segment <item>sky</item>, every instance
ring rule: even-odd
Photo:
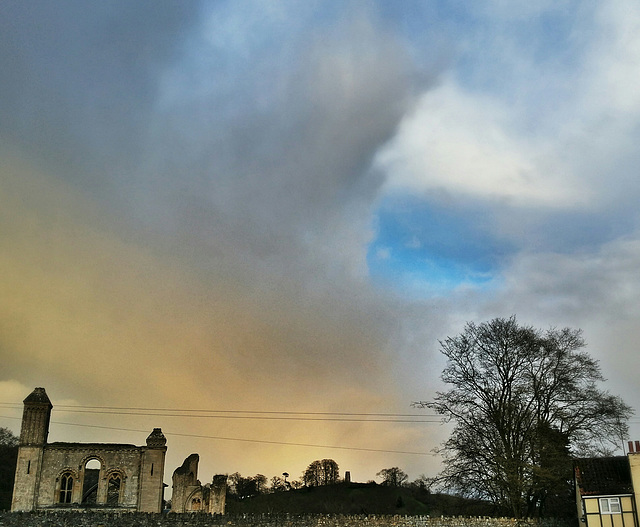
[[[639,398],[640,282],[640,177],[640,4],[631,0],[487,0],[479,3],[456,0],[362,0],[77,1],[4,0],[0,8],[0,425],[19,432],[22,400],[37,386],[45,387],[54,405],[49,440],[142,443],[153,427],[161,427],[169,440],[165,481],[191,452],[200,453],[200,479],[206,483],[216,472],[298,476],[315,459],[331,458],[356,481],[371,481],[381,469],[398,466],[413,479],[438,473],[441,459],[432,452],[449,434],[438,418],[410,406],[444,389],[439,341],[462,332],[465,323],[515,315],[520,323],[541,328],[582,328],[589,353],[600,361],[606,388],[635,408]],[[640,417],[630,417],[631,439],[640,439]]]

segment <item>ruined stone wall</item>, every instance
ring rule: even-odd
[[[213,514],[225,514],[227,475],[215,475],[211,483],[203,486],[197,478],[199,459],[199,455],[194,453],[187,457],[181,466],[174,471],[172,478],[173,485],[172,502],[172,513],[189,513],[198,511]]]
[[[41,472],[41,481],[39,489],[37,505],[38,509],[58,504],[57,496],[60,489],[60,476],[65,472],[71,472],[74,476],[75,484],[73,490],[72,503],[82,503],[82,483],[84,479],[84,472],[86,463],[93,459],[99,460],[101,467],[98,481],[97,502],[102,503],[106,502],[107,492],[107,480],[110,474],[116,472],[122,475],[122,484],[120,506],[136,508],[138,503],[141,453],[141,449],[133,445],[109,444],[53,443],[45,446]]]
[[[160,428],[155,428],[146,439],[146,446],[104,443],[47,443],[52,405],[43,387],[37,387],[24,401],[22,422],[12,501],[12,511],[30,511],[41,509],[66,507],[71,508],[81,503],[89,504],[104,509],[130,509],[140,512],[160,512],[162,508],[164,467],[166,451],[166,439]],[[95,459],[99,464],[99,470],[86,464]],[[90,499],[84,500],[86,494]]]
[[[55,512],[11,513],[0,513],[0,527],[67,527],[71,524],[75,527],[261,527],[561,527],[552,519],[543,521],[529,520],[516,520],[508,518],[429,517],[425,516],[372,516],[350,515],[213,515],[200,513],[164,515],[160,514],[78,512]]]
[[[199,456],[194,453],[189,456],[184,460],[183,464],[174,471],[172,478],[172,512],[177,513],[181,513],[186,512],[187,500],[195,491],[200,489],[200,483],[197,479]]]

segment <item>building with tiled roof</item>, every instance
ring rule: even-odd
[[[590,458],[582,458],[574,460],[574,468],[578,516],[581,522],[586,523],[587,527],[638,527],[638,503],[636,496],[640,489],[640,442],[633,443],[629,441],[629,454],[625,456]]]

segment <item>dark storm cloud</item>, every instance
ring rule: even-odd
[[[3,295],[2,355],[21,350],[5,373],[25,385],[42,384],[65,397],[111,404],[137,399],[141,404],[186,405],[217,407],[303,408],[307,410],[379,410],[381,404],[405,408],[409,400],[395,390],[404,373],[393,368],[389,348],[404,342],[397,303],[367,284],[366,247],[372,236],[370,215],[383,180],[370,168],[376,150],[392,136],[414,93],[412,66],[404,49],[363,4],[345,15],[315,25],[316,7],[251,2],[198,4],[121,3],[81,4],[3,4],[2,65],[11,81],[2,88],[0,135],[5,139],[1,170],[9,191],[3,211]],[[227,423],[226,432],[241,437],[277,437],[278,431],[268,425]],[[330,443],[346,437],[344,428],[324,426],[314,429],[315,441]],[[376,441],[391,445],[416,435],[397,428],[377,432]],[[240,466],[233,443],[218,470],[272,470]],[[307,440],[308,428],[292,426],[287,429],[289,440]],[[356,439],[359,426],[351,426],[347,439]]]
[[[81,1],[46,2],[42,1],[26,2],[8,1],[0,5],[0,65],[3,75],[0,91],[0,133],[6,143],[13,144],[48,166],[58,166],[60,175],[92,191],[110,188],[112,174],[130,171],[139,161],[140,146],[157,91],[157,77],[165,66],[179,56],[180,46],[185,34],[193,25],[199,12],[199,4],[195,2],[152,1],[130,2],[102,2],[90,5]]]
[[[184,86],[184,79],[197,79],[206,71],[210,76],[210,88],[203,93],[198,89],[181,91],[181,99],[166,102],[154,121],[150,163],[139,175],[142,185],[135,194],[140,201],[142,219],[174,232],[179,243],[187,244],[200,263],[206,265],[208,252],[223,262],[230,258],[234,268],[246,264],[253,270],[310,283],[321,282],[330,269],[342,277],[346,273],[366,273],[361,252],[369,237],[369,211],[382,181],[369,169],[377,148],[392,135],[411,95],[410,64],[390,35],[376,33],[370,19],[354,17],[327,36],[319,30],[312,34],[300,34],[289,43],[290,49],[271,56],[258,51],[254,60],[235,74],[238,91],[231,96],[222,86],[206,45],[181,68],[170,73],[171,82]],[[283,64],[280,57],[284,52],[291,60]]]
[[[365,355],[370,359],[360,373],[346,368],[355,379],[366,376],[382,360],[383,336],[394,318],[365,285],[366,265],[363,254],[370,237],[370,210],[381,181],[369,169],[377,148],[392,135],[410,97],[409,64],[392,38],[376,33],[369,18],[352,18],[327,38],[320,32],[290,44],[297,50],[291,62],[283,66],[277,58],[257,54],[255,66],[278,77],[244,85],[229,104],[245,103],[242,113],[217,111],[227,105],[226,93],[215,90],[216,76],[212,76],[212,89],[205,94],[187,92],[182,100],[168,106],[153,124],[157,132],[151,170],[141,175],[146,184],[139,200],[145,204],[142,218],[175,234],[171,251],[186,264],[207,273],[208,280],[223,273],[225,281],[237,279],[248,304],[277,336],[276,355],[263,367],[270,371],[297,371],[301,364],[324,371],[345,363],[357,367]],[[173,78],[194,76],[190,68],[211,72],[214,65],[197,55],[184,71],[173,72]],[[254,347],[253,361],[273,351]],[[261,98],[271,101],[267,108],[262,108]]]
[[[272,48],[250,48],[251,55],[209,41],[200,6],[195,3],[111,2],[89,7],[81,2],[4,3],[0,64],[7,80],[2,86],[0,132],[7,141],[99,199],[111,200],[148,223],[195,237],[196,252],[214,241],[246,245],[259,257],[281,252],[284,244],[330,243],[322,233],[346,219],[357,222],[376,194],[379,183],[368,169],[375,150],[392,134],[407,103],[409,63],[390,35],[379,34],[363,9],[333,30],[298,28],[281,43],[256,36],[257,43],[272,42]],[[180,96],[171,100],[172,83],[180,85]],[[236,9],[250,17],[248,3]],[[213,20],[211,32],[225,21]],[[261,33],[278,30],[267,25]],[[211,16],[225,17],[214,9]],[[222,228],[224,240],[216,239]],[[359,223],[358,234],[367,226]]]

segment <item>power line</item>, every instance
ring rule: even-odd
[[[441,423],[441,417],[431,414],[421,414],[365,413],[333,412],[311,412],[277,411],[227,410],[151,408],[135,407],[91,406],[77,405],[57,405],[56,408],[61,409],[67,412],[114,415],[140,415],[149,416],[203,418],[265,420],[329,421],[338,422],[382,422],[405,423]],[[0,407],[19,408],[20,405],[9,403],[0,403]],[[426,417],[436,417],[439,419],[423,419]]]
[[[377,416],[400,417],[413,417],[436,416],[436,414],[401,414],[397,413],[343,412],[325,412],[303,411],[273,411],[251,410],[231,410],[209,409],[198,409],[162,408],[140,407],[102,406],[80,405],[63,405],[55,404],[56,408],[100,409],[107,410],[131,410],[146,411],[181,412],[200,412],[250,414],[274,414],[297,415],[324,415],[347,416]],[[21,408],[22,404],[16,403],[0,402],[0,406],[7,406]]]
[[[301,421],[321,421],[344,422],[379,422],[402,423],[439,423],[440,420],[391,419],[355,418],[327,417],[301,417],[287,416],[241,415],[217,415],[209,414],[205,415],[199,414],[173,414],[157,412],[155,413],[145,412],[107,411],[73,410],[67,410],[67,412],[82,413],[86,413],[94,415],[126,415],[147,416],[168,417],[191,418],[228,419],[257,420],[278,420]]]
[[[197,438],[235,442],[255,443],[284,446],[291,446],[313,448],[320,448],[382,453],[388,453],[412,455],[434,456],[438,454],[426,452],[405,451],[342,446],[332,445],[326,445],[265,440],[240,438],[235,438],[195,434],[190,434],[162,431],[166,436],[173,436]],[[147,430],[113,427],[98,425],[92,425],[51,421],[52,424],[90,428],[146,433],[149,431]],[[0,416],[1,418],[16,419],[21,419],[16,417]]]

